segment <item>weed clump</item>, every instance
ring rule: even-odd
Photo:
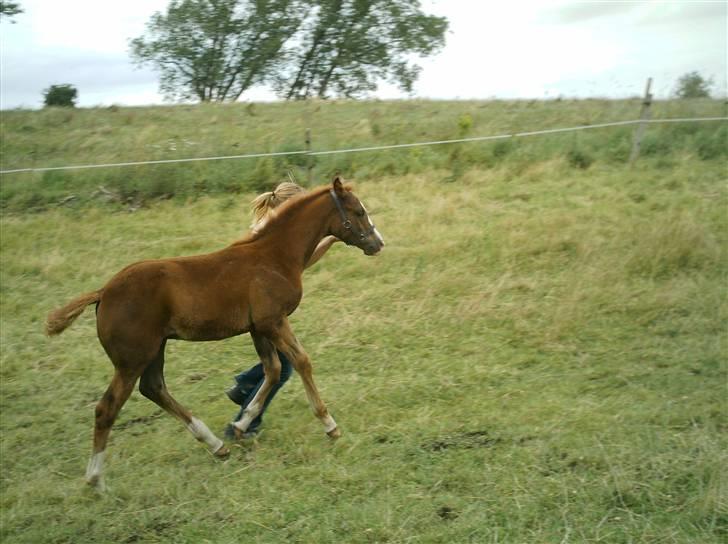
[[[515,146],[513,139],[508,139],[506,140],[500,140],[493,145],[491,153],[494,159],[499,160],[503,159],[510,154],[514,150]]]
[[[584,170],[589,168],[594,161],[593,156],[586,152],[578,148],[571,148],[567,153],[567,161],[570,166]]]
[[[458,120],[458,124],[460,137],[464,137],[471,131],[473,124],[473,117],[467,113],[460,116]]]
[[[643,138],[640,144],[640,154],[646,156],[668,155],[672,150],[672,141],[670,137],[661,132],[659,133],[647,133]]]
[[[710,160],[724,158],[728,157],[728,129],[723,126],[711,133],[705,132],[701,132],[696,138],[695,144],[697,153],[700,159],[705,160]]]

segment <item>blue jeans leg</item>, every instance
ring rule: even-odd
[[[236,383],[240,392],[247,396],[253,389],[255,389],[264,377],[264,369],[262,363],[259,362],[248,370],[241,373],[234,377]]]
[[[252,387],[234,420],[237,421],[241,419],[245,409],[253,399],[258,392],[264,381],[264,371],[262,363],[259,363],[249,370],[238,375],[235,379],[239,387],[252,385]],[[260,414],[253,420],[248,428],[248,431],[254,431],[262,424],[262,416],[275,395],[291,376],[293,369],[290,362],[280,350],[278,354],[281,364],[281,369],[280,380],[278,384],[274,385],[264,404]]]

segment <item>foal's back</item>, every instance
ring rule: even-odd
[[[196,256],[142,261],[128,266],[115,275],[103,288],[97,315],[97,324],[100,341],[107,349],[110,344],[136,345],[143,350],[155,351],[164,339],[170,338],[197,341],[218,340],[248,332],[252,325],[265,326],[267,321],[292,312],[300,301],[301,293],[300,281],[278,256],[261,244],[252,241],[233,245],[216,252]]]

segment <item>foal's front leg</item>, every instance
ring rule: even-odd
[[[301,377],[310,406],[314,414],[322,423],[326,433],[330,438],[335,439],[341,437],[341,432],[338,428],[336,423],[321,398],[313,378],[312,365],[309,357],[298,340],[293,333],[286,318],[282,324],[275,339],[275,347],[287,357],[297,372]]]
[[[240,439],[249,426],[252,421],[261,413],[266,400],[272,389],[280,381],[281,368],[281,364],[277,353],[273,344],[269,338],[258,333],[251,333],[255,347],[263,365],[265,374],[264,381],[262,385],[252,400],[244,410],[240,420],[233,422],[233,427],[236,438]]]

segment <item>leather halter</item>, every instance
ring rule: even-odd
[[[367,231],[359,232],[353,225],[349,219],[338,196],[332,187],[329,191],[342,220],[342,226],[347,230],[351,231],[356,237],[357,233],[362,242],[376,230],[373,223]],[[344,241],[348,245],[353,245],[345,240]]]

